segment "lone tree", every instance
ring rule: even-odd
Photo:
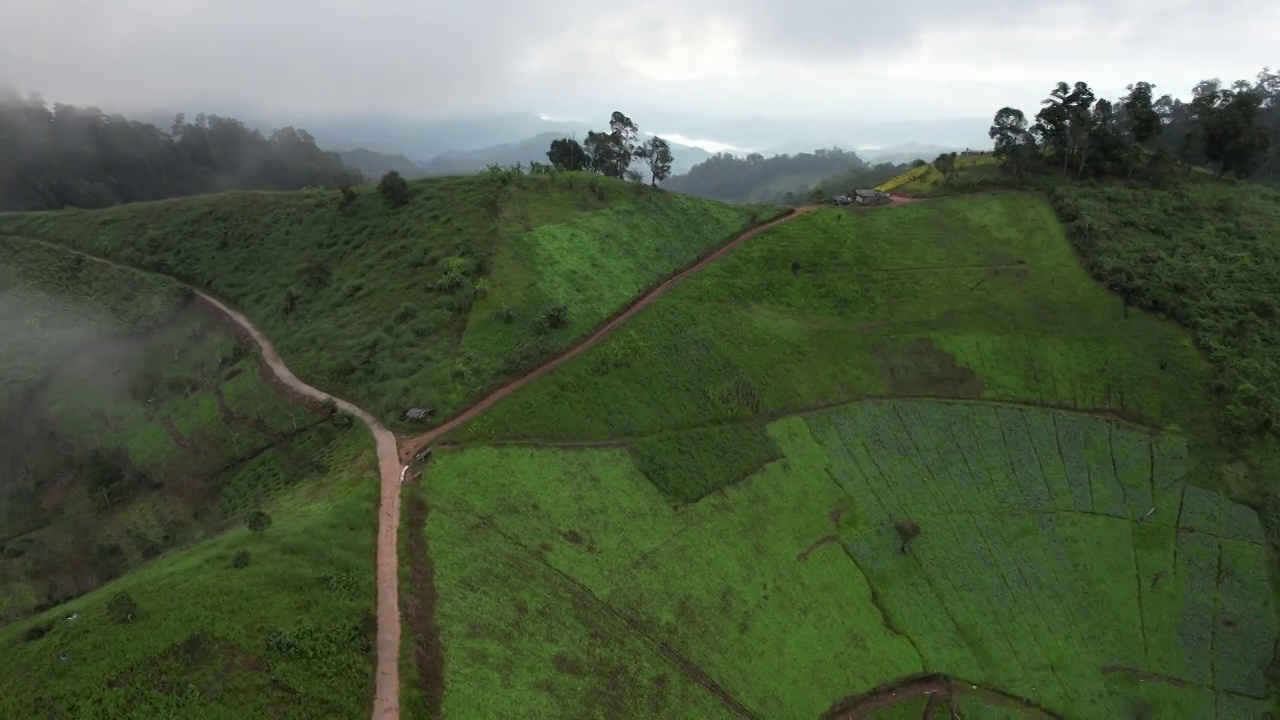
[[[668,142],[658,136],[654,136],[641,145],[637,153],[649,166],[651,173],[651,186],[656,186],[658,182],[664,180],[671,175],[672,166],[674,159]]]
[[[954,175],[956,168],[957,152],[941,153],[932,163],[934,167],[943,177],[944,181],[949,179]]]
[[[398,172],[393,170],[385,174],[381,179],[378,185],[378,190],[387,202],[394,207],[402,206],[408,202],[409,196],[409,189],[406,181]]]
[[[895,528],[902,542],[900,548],[900,552],[906,554],[908,543],[920,535],[920,528],[918,523],[910,519],[903,519],[895,522]]]

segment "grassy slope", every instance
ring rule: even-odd
[[[629,641],[664,642],[763,717],[813,717],[844,695],[911,673],[940,672],[1029,697],[1073,717],[1118,717],[1134,698],[1146,698],[1164,711],[1195,706],[1207,717],[1216,701],[1260,710],[1273,627],[1260,525],[1254,512],[1180,483],[1187,449],[1180,437],[1119,428],[1086,416],[972,404],[898,401],[851,406],[770,423],[766,429],[786,459],[693,506],[673,510],[620,449],[476,448],[440,454],[427,493],[435,508],[426,531],[440,558],[436,568],[450,684],[445,711],[457,717],[479,704],[589,704],[596,694],[622,699],[659,716],[681,707],[649,679],[656,674],[688,683],[677,664],[624,648],[617,614],[635,624]],[[565,575],[580,584],[583,595],[554,604],[533,602],[546,588],[566,585]],[[547,677],[550,685],[522,682],[495,696],[487,676],[500,670],[518,678]],[[893,522],[912,517],[923,530],[902,555]],[[614,629],[602,637],[584,633],[564,642],[568,621]],[[647,671],[618,679],[609,669],[627,655]],[[474,559],[501,555],[503,592],[489,595],[496,565]],[[1159,674],[1189,684],[1140,683],[1143,673]],[[557,676],[546,666],[580,668]],[[517,597],[540,611],[524,615]],[[1138,521],[1153,502],[1161,511]],[[1216,576],[1219,561],[1231,572]]]
[[[29,620],[0,629],[7,671],[0,675],[0,717],[150,719],[162,717],[239,718],[280,718],[359,717],[367,715],[372,673],[374,529],[377,497],[376,466],[369,451],[370,437],[354,427],[316,453],[321,469],[311,483],[280,495],[265,506],[275,521],[260,535],[240,527],[185,550],[167,555],[92,593]],[[116,592],[129,592],[140,610],[131,622],[121,622],[107,607]],[[232,556],[242,550],[251,555],[248,567],[231,568]],[[32,627],[46,630],[42,637],[28,640]]]
[[[1244,449],[1258,465],[1270,464],[1270,491],[1280,493],[1280,389],[1280,192],[1269,188],[1215,182],[1194,174],[1186,184],[1158,190],[1119,186],[1063,186],[1053,193],[1055,207],[1069,225],[1092,273],[1129,298],[1134,305],[1169,315],[1193,330],[1216,370],[1209,390],[1223,405],[1223,422],[1231,445]]]
[[[1131,418],[1212,435],[1213,412],[1206,400],[1187,399],[1180,389],[1205,383],[1208,368],[1178,327],[1139,312],[1125,313],[1120,301],[1086,279],[1047,203],[1030,195],[1000,194],[887,208],[855,214],[839,210],[821,210],[779,227],[663,297],[592,354],[575,359],[547,380],[524,390],[466,427],[460,436],[476,440],[511,438],[578,439],[647,438],[641,455],[667,457],[653,480],[681,500],[693,499],[735,478],[718,476],[709,487],[679,488],[689,474],[679,466],[698,461],[698,453],[727,445],[743,458],[757,457],[769,441],[757,432],[710,427],[864,396],[927,395],[1048,404],[1088,410],[1119,410]],[[708,427],[703,438],[671,436],[670,430]],[[720,441],[728,431],[741,436],[731,444]]]
[[[499,405],[457,434],[464,441],[612,441],[618,449],[471,449],[438,457],[426,493],[440,516],[484,519],[465,534],[430,520],[425,530],[442,560],[461,544],[504,546],[516,537],[533,563],[515,587],[539,587],[538,566],[549,564],[601,598],[596,615],[620,612],[676,648],[761,713],[812,714],[847,694],[908,671],[940,670],[1022,692],[1067,712],[1118,711],[1139,696],[1163,707],[1256,708],[1274,624],[1257,515],[1194,489],[1188,517],[1172,513],[1177,477],[1212,487],[1221,485],[1217,407],[1202,393],[1213,371],[1184,331],[1169,321],[1132,310],[1087,278],[1046,201],[1032,195],[990,194],[855,213],[821,211],[771,231],[659,300],[610,340]],[[927,403],[908,423],[855,406],[826,415],[760,425],[760,419],[865,396],[934,396],[1050,405],[1117,414],[1176,432],[1161,437],[1075,416],[988,410],[981,419]],[[464,637],[488,616],[471,608],[478,568],[439,566],[440,617],[455,641],[445,649],[475,672],[487,662],[523,668],[547,651],[515,647],[479,654]],[[899,556],[890,520],[908,512],[925,518],[918,551]],[[959,457],[974,465],[955,477],[955,433],[967,427],[975,437]],[[798,561],[797,554],[833,529],[843,542]],[[1084,478],[1099,481],[1090,505],[1066,507]],[[446,665],[452,697],[463,698],[479,690]],[[1123,668],[1164,673],[1191,684],[1144,683]],[[513,702],[538,702],[544,687],[512,688]],[[807,627],[820,636],[793,646],[782,640]],[[859,442],[878,442],[857,460],[847,448]],[[571,644],[571,655],[603,652],[595,644]],[[782,458],[740,484],[732,484],[770,458]],[[831,512],[841,504],[862,508],[862,516]],[[529,629],[543,648],[556,636]],[[1216,576],[1218,552],[1231,572]],[[1174,537],[1174,525],[1199,530]],[[673,513],[671,504],[702,498]],[[1135,523],[1154,503],[1159,513]],[[970,508],[994,498],[1008,504]]]
[[[365,714],[371,669],[374,512],[377,482],[367,432],[337,426],[308,408],[292,406],[261,378],[253,356],[170,280],[85,260],[40,243],[0,237],[0,319],[6,341],[0,349],[3,407],[20,421],[4,426],[5,500],[0,517],[0,649],[7,659],[0,681],[0,717],[64,718],[249,717],[350,717]],[[124,480],[110,488],[111,504],[95,504],[81,455],[120,449]],[[119,622],[107,609],[116,592],[128,592],[141,610],[132,623]],[[270,512],[275,523],[260,535],[236,522],[251,508]],[[106,585],[32,617],[31,607],[82,593],[107,580]],[[249,552],[248,567],[229,566],[238,551]],[[184,440],[181,446],[164,428],[168,420]]]
[[[212,292],[257,320],[300,376],[391,420],[408,404],[425,403],[438,408],[441,417],[459,409],[487,389],[581,336],[635,295],[741,230],[754,216],[766,217],[777,210],[729,206],[580,174],[525,176],[485,175],[415,181],[408,206],[389,209],[371,189],[364,189],[348,214],[339,210],[336,193],[234,193],[86,212],[71,211],[0,217],[0,229],[54,240],[88,252],[184,279]],[[548,331],[539,320],[555,305],[567,306],[568,326]],[[285,313],[286,292],[295,292],[296,309]]]
[[[0,621],[83,592],[168,548],[194,540],[255,508],[265,498],[309,474],[305,455],[326,444],[331,433],[318,410],[290,404],[260,376],[257,361],[172,281],[84,260],[49,246],[13,238],[0,238],[7,285],[0,295],[0,320],[6,340],[0,361],[7,416],[1,424],[7,457],[0,534],[5,551],[0,558]],[[107,457],[112,472],[103,478],[91,459]]]

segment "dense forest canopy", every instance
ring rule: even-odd
[[[190,123],[180,113],[168,129],[87,108],[79,108],[59,103],[49,106],[38,95],[27,98],[0,89],[0,211],[57,209],[66,206],[88,208],[237,189],[292,190],[310,186],[332,187],[363,180],[361,173],[343,164],[336,154],[322,151],[307,132],[287,126],[265,135],[233,119],[200,114]]]
[[[1212,168],[1217,174],[1275,182],[1280,179],[1280,142],[1280,76],[1264,68],[1253,81],[1239,80],[1228,86],[1217,78],[1197,83],[1188,102],[1165,95],[1156,98],[1154,85],[1142,81],[1129,86],[1127,94],[1115,101],[1099,98],[1086,82],[1059,82],[1042,102],[1040,110],[1031,118],[1021,109],[1006,106],[996,113],[989,134],[994,142],[994,153],[1014,178],[1050,167],[1077,179],[1120,174],[1132,179],[1136,174],[1153,180],[1163,177],[1176,165],[1189,172],[1194,165]]]

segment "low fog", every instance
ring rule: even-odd
[[[58,422],[85,418],[95,408],[122,407],[145,368],[142,339],[125,335],[126,327],[108,311],[88,301],[13,286],[13,273],[0,257],[0,362],[0,526],[11,535],[39,519],[22,515],[30,512],[40,485],[58,481],[69,469],[66,463],[73,446],[50,431]],[[104,445],[112,445],[105,430],[110,417],[93,418]]]

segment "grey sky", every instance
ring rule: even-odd
[[[661,0],[630,4],[589,3],[582,0],[426,2],[410,0],[0,0],[0,80],[50,99],[113,109],[251,109],[309,114],[445,114],[516,110],[558,115],[589,113],[640,102],[715,114],[748,113],[781,116],[845,115],[868,119],[988,115],[1005,103],[1031,108],[1057,80],[1087,80],[1104,96],[1142,78],[1156,83],[1160,91],[1184,95],[1198,79],[1252,77],[1263,65],[1280,63],[1280,4],[1270,0],[1168,1],[1140,0],[1083,0],[1069,4],[905,0],[870,4],[838,0]]]

